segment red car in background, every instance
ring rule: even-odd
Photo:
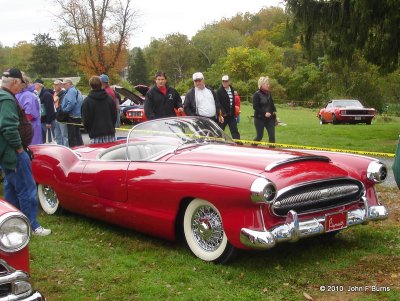
[[[330,100],[325,107],[326,108],[321,109],[317,115],[320,121],[320,124],[333,123],[331,124],[348,123],[365,123],[368,125],[370,125],[376,113],[376,110],[372,108],[367,108],[362,105],[360,101],[353,99],[338,99],[336,100]]]
[[[144,96],[148,90],[148,86],[142,85],[138,85],[134,87],[136,91],[132,91],[123,87],[117,86],[114,87],[115,91],[121,96],[120,107],[120,117],[121,123],[131,123],[133,122],[132,118],[128,118],[127,111],[134,109],[138,109],[143,112],[143,105],[145,98]]]
[[[144,112],[144,105],[140,105],[142,106],[137,106],[134,108],[127,110],[125,118],[131,122],[131,123],[135,124],[146,121],[148,120]]]
[[[29,269],[29,250],[28,245],[31,235],[31,229],[29,220],[17,209],[5,201],[0,198],[0,300],[23,300],[38,301],[45,300],[44,296],[39,292],[33,290],[30,282]]]

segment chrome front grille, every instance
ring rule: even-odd
[[[369,115],[369,111],[367,110],[346,110],[346,114],[349,115]]]
[[[335,179],[306,183],[301,185],[290,187],[279,193],[276,199],[271,206],[272,209],[275,214],[281,216],[286,216],[289,211],[293,210],[300,214],[309,212],[322,210],[333,207],[359,201],[363,193],[363,186],[361,182],[351,179],[341,178],[339,179]]]

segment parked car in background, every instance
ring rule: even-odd
[[[330,100],[325,107],[318,112],[317,116],[319,119],[321,124],[332,123],[332,124],[347,123],[365,123],[368,125],[370,125],[377,111],[373,108],[367,108],[363,106],[359,100],[351,99],[337,99],[335,100]]]
[[[29,269],[30,271],[29,258],[29,250],[28,246],[31,236],[31,229],[29,220],[17,209],[0,198],[0,300],[15,300],[38,301],[45,300],[44,296],[39,292],[33,290],[30,282]]]
[[[146,115],[144,111],[144,105],[142,105],[134,108],[128,109],[126,112],[126,119],[130,121],[130,123],[135,124],[146,121],[148,120]]]
[[[127,110],[126,115],[126,119],[130,120],[132,122],[131,123],[135,124],[143,122],[148,120],[148,119],[144,111],[144,106],[138,106]],[[187,115],[183,112],[180,112],[176,109],[174,109],[177,116],[185,116]],[[182,101],[182,105],[184,102],[185,96],[181,96]]]
[[[193,254],[204,261],[225,263],[232,258],[237,249],[269,249],[280,243],[291,242],[317,235],[333,235],[349,227],[387,218],[388,214],[385,206],[381,204],[374,186],[386,179],[387,167],[376,159],[350,154],[319,151],[300,151],[241,146],[234,143],[216,123],[207,118],[187,116],[152,120],[137,125],[131,129],[126,140],[105,144],[95,144],[72,148],[51,144],[31,145],[34,156],[32,167],[41,206],[46,213],[53,214],[61,207],[67,210],[170,240],[183,238]]]
[[[120,117],[121,123],[132,123],[132,120],[129,118],[127,118],[127,112],[132,109],[137,109],[143,112],[143,106],[145,98],[144,96],[147,92],[149,86],[142,85],[138,85],[134,87],[136,91],[134,92],[122,87],[118,86],[114,86],[115,91],[121,96],[120,111]]]

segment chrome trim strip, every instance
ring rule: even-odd
[[[240,232],[240,240],[243,245],[255,249],[269,249],[273,247],[278,243],[285,242],[294,242],[300,239],[325,233],[324,225],[325,223],[325,216],[323,216],[303,221],[299,221],[296,211],[290,210],[284,223],[269,230],[259,231],[253,230],[246,228],[242,228]],[[347,227],[370,222],[368,221],[382,220],[388,218],[388,212],[385,206],[368,206],[367,199],[363,196],[363,201],[366,205],[364,209],[356,209],[347,212]]]
[[[309,156],[294,157],[275,162],[269,164],[265,167],[265,171],[269,172],[276,168],[281,166],[284,165],[298,162],[311,161],[319,161],[330,162],[330,160],[328,157],[324,156],[311,155]]]

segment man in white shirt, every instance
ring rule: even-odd
[[[192,77],[194,83],[194,87],[186,94],[184,104],[184,110],[187,116],[198,116],[207,117],[215,121],[223,122],[223,118],[221,112],[221,107],[215,93],[212,89],[205,86],[204,77],[201,72],[195,72]]]

